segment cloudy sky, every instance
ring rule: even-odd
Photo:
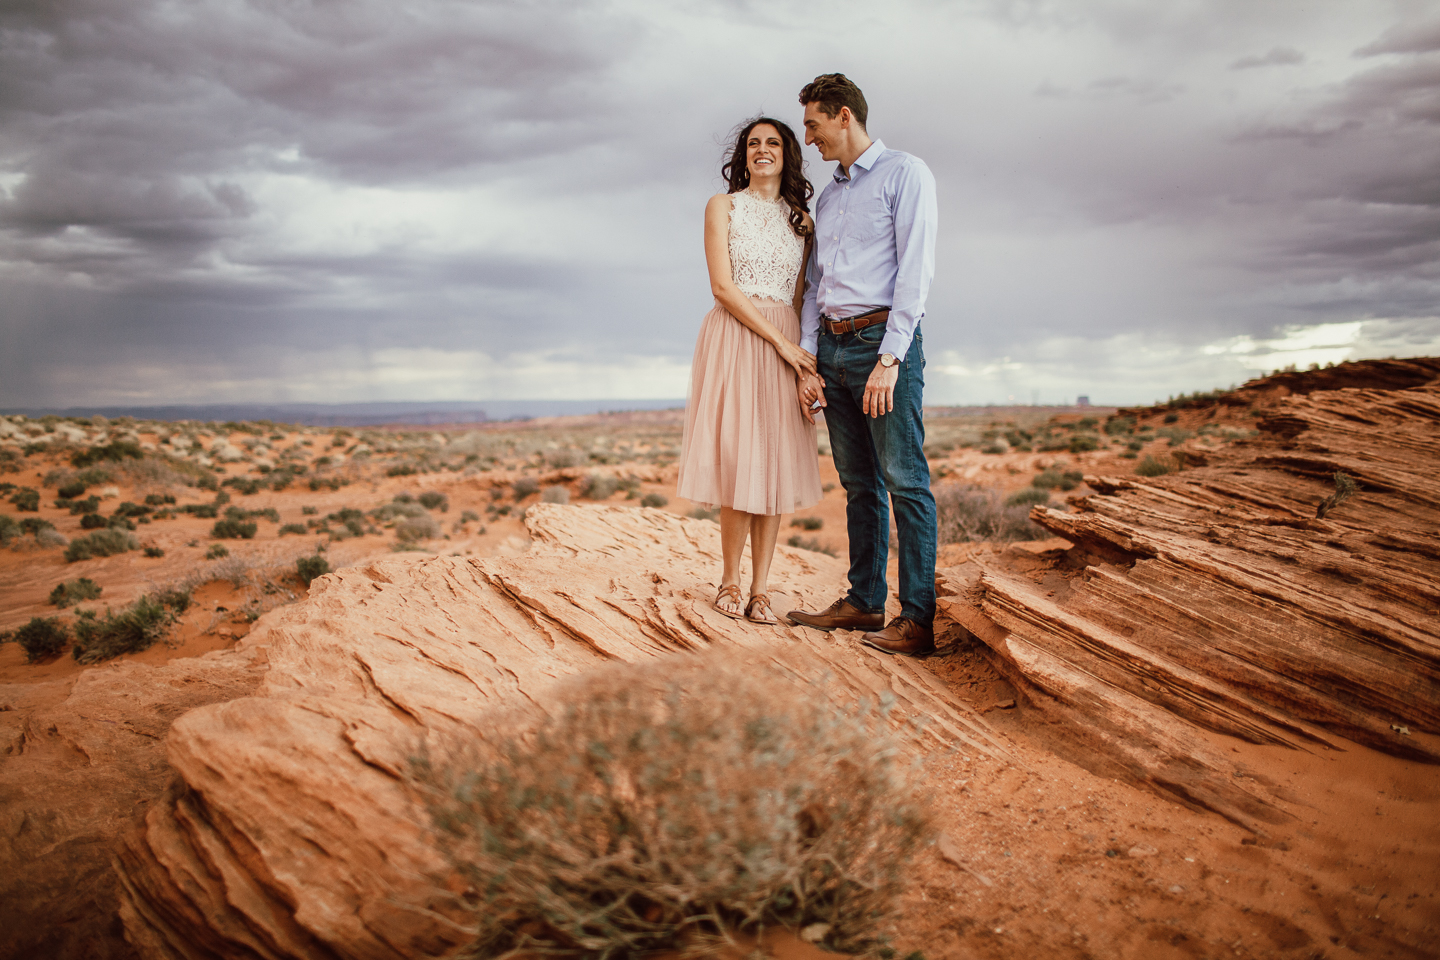
[[[722,142],[737,120],[764,110],[799,125],[798,89],[819,72],[844,71],[867,92],[871,134],[925,159],[938,179],[941,213],[937,274],[924,324],[928,402],[1139,402],[1233,383],[1289,363],[1440,353],[1440,3],[1435,0],[918,0],[791,2],[784,0],[7,0],[0,8],[0,406],[466,399],[683,397],[695,332],[710,302],[700,239],[704,201],[718,189]],[[830,169],[807,147],[810,179],[823,184]]]

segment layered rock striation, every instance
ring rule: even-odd
[[[1295,392],[1263,410],[1259,438],[1207,455],[1207,465],[1158,478],[1086,476],[1094,494],[1076,499],[1074,513],[1036,507],[1031,519],[1066,542],[1028,568],[1003,554],[980,555],[947,573],[942,608],[984,642],[1000,669],[1098,763],[1144,780],[1166,795],[1212,809],[1257,830],[1280,817],[1263,772],[1243,770],[1209,733],[1304,750],[1344,750],[1349,740],[1416,761],[1440,762],[1440,520],[1440,362],[1406,361],[1380,372],[1421,384],[1394,389],[1314,389]],[[1354,481],[1354,495],[1337,499],[1337,472]]]
[[[893,720],[911,739],[957,745],[992,755],[1005,752],[983,721],[922,665],[881,656],[847,638],[789,627],[763,627],[727,618],[710,608],[721,553],[716,524],[651,510],[540,505],[526,515],[534,544],[522,557],[502,560],[395,559],[318,579],[308,601],[267,614],[242,644],[266,669],[254,695],[192,711],[173,724],[166,746],[177,779],[118,853],[125,933],[145,957],[374,958],[450,956],[470,939],[463,885],[441,855],[406,776],[411,758],[434,738],[484,737],[502,708],[560,709],[549,693],[557,681],[609,661],[641,662],[702,651],[779,674],[798,684],[825,682],[838,697],[894,700]],[[844,581],[840,560],[781,547],[771,574],[778,605],[828,605]]]

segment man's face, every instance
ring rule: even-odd
[[[848,127],[845,122],[849,117],[848,108],[842,107],[833,118],[828,116],[823,112],[818,102],[809,102],[804,106],[804,125],[806,133],[805,144],[816,146],[824,160],[831,161],[838,160],[841,155],[841,145],[848,135]]]

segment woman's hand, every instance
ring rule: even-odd
[[[785,340],[778,349],[783,360],[793,368],[797,376],[802,379],[817,373],[817,366],[816,357],[792,342]]]

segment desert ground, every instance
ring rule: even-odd
[[[992,609],[1002,573],[1061,603],[1082,570],[1121,562],[1060,529],[1132,482],[1173,501],[1192,472],[1239,462],[1292,414],[1286,405],[1326,391],[1385,389],[1322,371],[1254,382],[1237,394],[1187,398],[1149,408],[938,408],[926,411],[927,453],[942,512],[938,654],[922,660],[860,659],[857,637],[785,627],[770,632],[703,613],[718,576],[713,514],[674,495],[681,411],[616,414],[423,429],[320,429],[269,423],[170,423],[93,419],[0,417],[5,548],[0,551],[0,782],[5,828],[4,957],[292,956],[284,932],[301,922],[316,956],[452,956],[454,943],[415,933],[374,951],[296,911],[297,922],[260,920],[217,853],[205,854],[187,794],[219,811],[232,784],[260,782],[228,755],[219,712],[265,697],[380,695],[404,723],[436,726],[423,695],[370,662],[359,681],[333,679],[336,636],[438,637],[500,593],[530,618],[502,632],[544,634],[560,666],[538,667],[533,655],[490,654],[526,696],[592,654],[629,661],[647,636],[662,648],[686,629],[736,656],[812,657],[862,685],[908,691],[915,782],[939,832],[914,862],[884,956],[923,957],[1440,957],[1440,731],[1434,724],[1435,622],[1415,624],[1414,680],[1370,726],[1324,721],[1324,705],[1274,721],[1298,734],[1254,736],[1152,719],[1125,744],[1100,693],[1065,699],[985,631],[1024,632]],[[822,430],[819,450],[825,498],[783,525],[775,606],[825,605],[844,589],[845,502]],[[588,596],[647,579],[668,584],[647,609],[591,634],[568,623],[552,594],[588,610]],[[177,907],[177,863],[194,861],[227,878],[223,896],[258,933],[236,934],[193,892]],[[1392,550],[1436,563],[1435,531],[1415,530],[1402,504]],[[46,619],[66,637],[54,654],[37,655],[20,641]],[[1404,397],[1421,428],[1415,458],[1435,457],[1433,411]],[[1193,790],[1166,773],[1177,749],[1198,757]],[[258,877],[276,870],[262,844],[234,861]],[[1435,611],[1422,579],[1391,591]],[[788,940],[775,956],[830,955]],[[76,549],[102,532],[111,555]]]

